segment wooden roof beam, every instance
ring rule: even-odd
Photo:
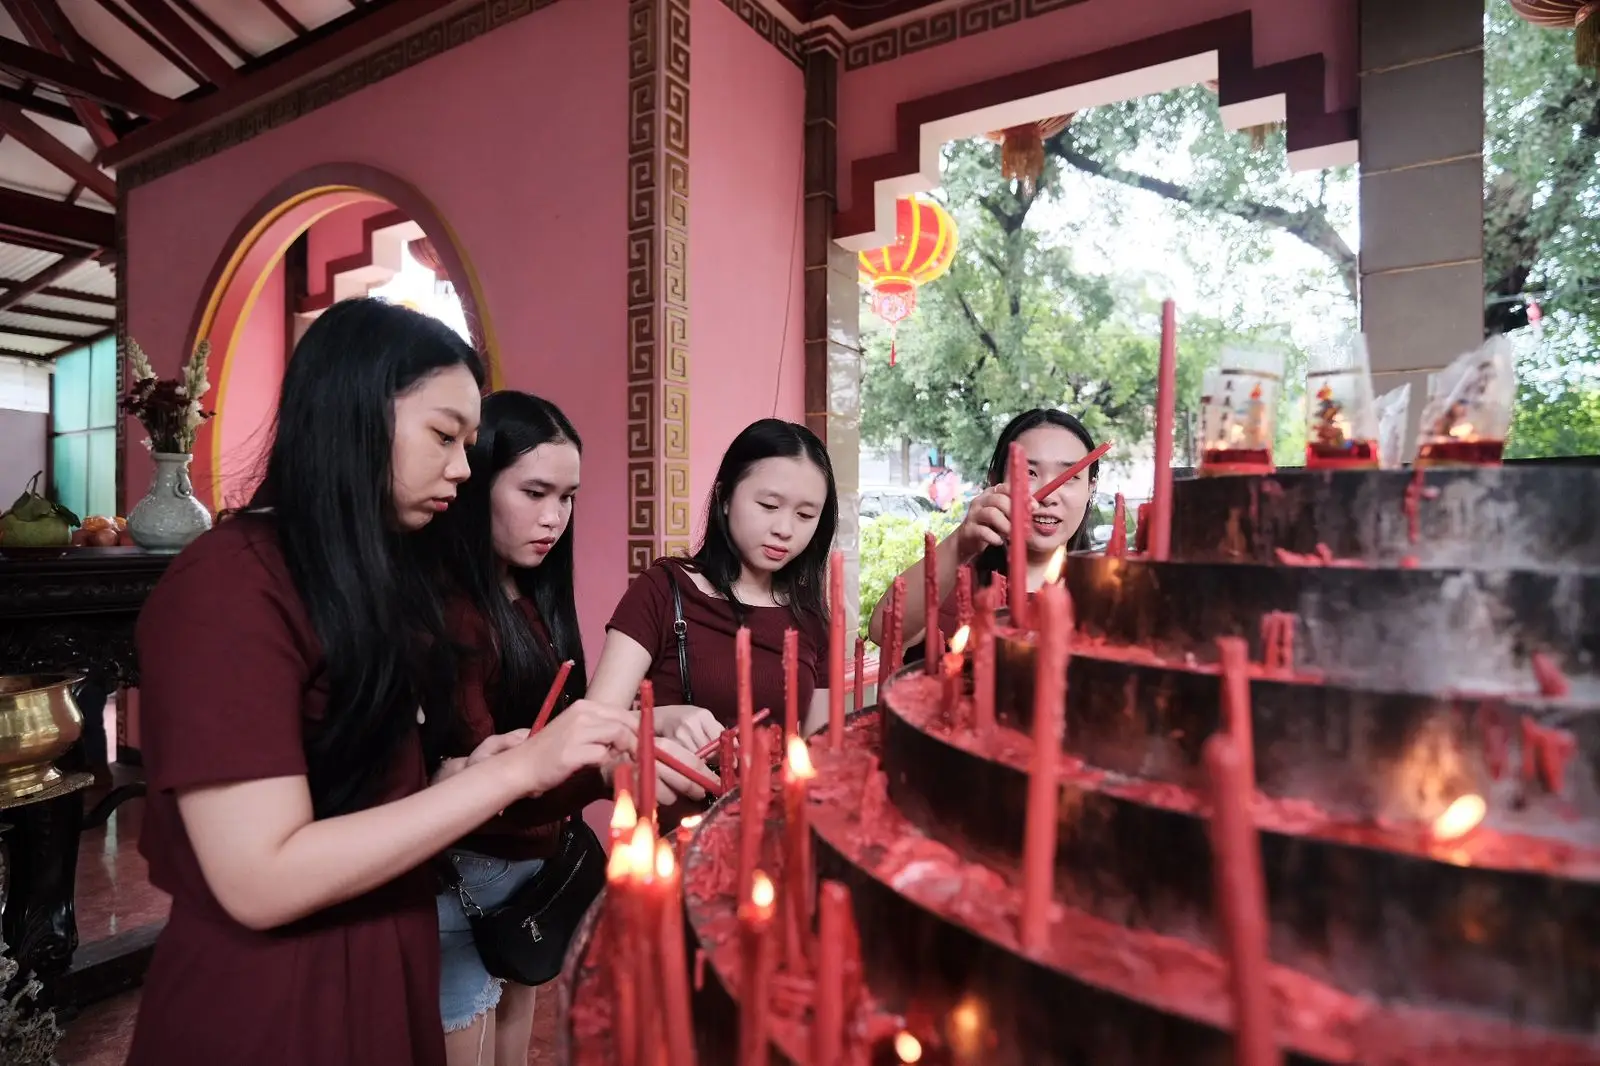
[[[191,63],[204,74],[210,83],[222,88],[238,81],[238,75],[234,68],[172,7],[163,0],[127,0],[129,6]]]
[[[0,100],[0,129],[53,166],[112,204],[117,203],[117,188],[114,180],[48,131],[31,120],[19,106]]]
[[[30,45],[93,71],[94,60],[90,49],[54,0],[4,0],[4,5]],[[103,150],[116,142],[116,138],[103,112],[93,102],[69,95],[68,103],[78,122],[85,127],[97,148]]]
[[[52,54],[0,37],[0,67],[19,77],[28,78],[53,87],[70,96],[79,96],[135,114],[158,118],[175,114],[177,103],[138,84],[121,80],[92,69],[79,66]]]
[[[60,260],[50,267],[43,269],[0,296],[0,311],[7,311],[39,292],[87,261],[88,257],[68,257]]]
[[[0,187],[0,227],[25,233],[31,233],[89,248],[107,248],[115,246],[115,218],[112,214]]]
[[[84,303],[114,308],[116,303],[115,297],[85,292],[78,290],[47,286],[34,295],[77,301]],[[21,282],[0,279],[0,292],[17,287]],[[47,313],[40,309],[29,309],[25,311],[19,309],[18,313],[39,314]],[[59,315],[64,312],[52,312]]]

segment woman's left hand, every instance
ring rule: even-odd
[[[674,740],[692,753],[717,740],[725,728],[709,710],[691,705],[668,705],[655,708],[655,730],[657,735]]]

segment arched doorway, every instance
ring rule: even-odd
[[[216,510],[238,504],[253,483],[257,464],[246,461],[246,449],[260,449],[276,405],[276,367],[252,366],[247,337],[264,290],[276,276],[291,246],[321,220],[365,206],[367,246],[375,258],[398,255],[406,242],[425,239],[438,273],[453,282],[473,344],[486,355],[491,384],[498,387],[500,372],[492,328],[475,273],[448,224],[417,189],[386,171],[359,164],[327,164],[300,173],[262,197],[235,229],[207,280],[205,301],[197,307],[190,331],[191,347],[208,337],[212,345],[213,417],[201,430],[195,445],[197,461],[192,473],[196,494]],[[353,295],[351,290],[329,295]]]

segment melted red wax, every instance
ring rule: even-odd
[[[1531,657],[1531,665],[1542,696],[1553,698],[1567,697],[1570,691],[1570,684],[1558,665],[1543,652],[1534,652]]]
[[[1576,740],[1570,732],[1557,728],[1541,726],[1525,714],[1521,719],[1523,760],[1522,777],[1526,781],[1542,780],[1545,788],[1557,796],[1562,792],[1567,764],[1576,749]]]
[[[1268,796],[1257,792],[1253,804],[1254,819],[1259,829],[1456,864],[1516,872],[1532,872],[1600,882],[1600,850],[1530,835],[1505,833],[1481,826],[1464,838],[1447,842],[1433,840],[1430,824],[1384,819],[1356,821],[1340,818],[1308,800]],[[940,686],[923,679],[902,679],[887,695],[888,702],[906,721],[951,745],[1027,773],[1031,762],[1032,737],[999,724],[985,740],[966,730],[954,730],[942,714]],[[1195,790],[1174,783],[1126,777],[1085,764],[1069,754],[1062,761],[1062,782],[1072,787],[1154,807],[1203,816],[1209,804]],[[1552,744],[1553,768],[1564,767],[1568,752],[1563,741]]]

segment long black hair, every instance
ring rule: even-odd
[[[1096,443],[1081,421],[1072,415],[1055,409],[1036,408],[1017,415],[1002,429],[988,467],[987,484],[991,486],[1004,482],[1008,476],[1010,446],[1023,434],[1042,426],[1052,426],[1066,430],[1078,438],[1089,452],[1096,448]],[[1068,551],[1086,551],[1092,548],[1090,525],[1094,509],[1092,495],[1079,525],[1067,543]],[[1006,549],[1002,546],[992,546],[981,553],[974,570],[986,574],[1005,571],[1006,566]],[[1099,459],[1089,465],[1088,473],[1091,481],[1098,480]]]
[[[826,590],[829,555],[839,519],[835,476],[824,444],[810,429],[799,424],[769,417],[750,424],[730,444],[721,461],[709,498],[703,538],[691,562],[732,606],[736,620],[742,624],[747,610],[733,591],[744,563],[731,536],[726,511],[734,491],[753,465],[768,458],[804,458],[823,472],[827,489],[814,534],[804,550],[773,575],[773,591],[798,618],[808,614],[827,619]]]
[[[501,391],[485,398],[476,442],[467,451],[472,476],[459,488],[457,500],[429,533],[441,543],[443,564],[455,588],[488,623],[495,646],[488,649],[461,649],[464,655],[492,655],[485,696],[499,733],[530,726],[539,702],[553,683],[561,661],[571,659],[575,663],[563,690],[568,701],[581,698],[586,690],[586,672],[574,594],[574,535],[573,520],[537,568],[511,567],[509,571],[521,594],[533,603],[550,636],[550,644],[538,639],[504,592],[493,541],[492,490],[496,478],[522,456],[542,445],[566,443],[582,451],[581,439],[563,412],[548,400],[523,392]],[[443,744],[455,740],[455,734],[437,734]]]
[[[392,491],[394,400],[438,372],[461,365],[482,385],[484,366],[476,352],[440,321],[378,299],[364,298],[335,303],[311,325],[295,349],[284,376],[275,434],[262,482],[240,519],[272,522],[288,569],[320,643],[328,688],[327,715],[305,734],[309,783],[316,814],[321,818],[361,808],[374,800],[389,774],[397,747],[416,726],[419,706],[426,712],[429,674],[448,668],[441,657],[448,655],[439,586],[419,557],[417,538],[396,528]]]

